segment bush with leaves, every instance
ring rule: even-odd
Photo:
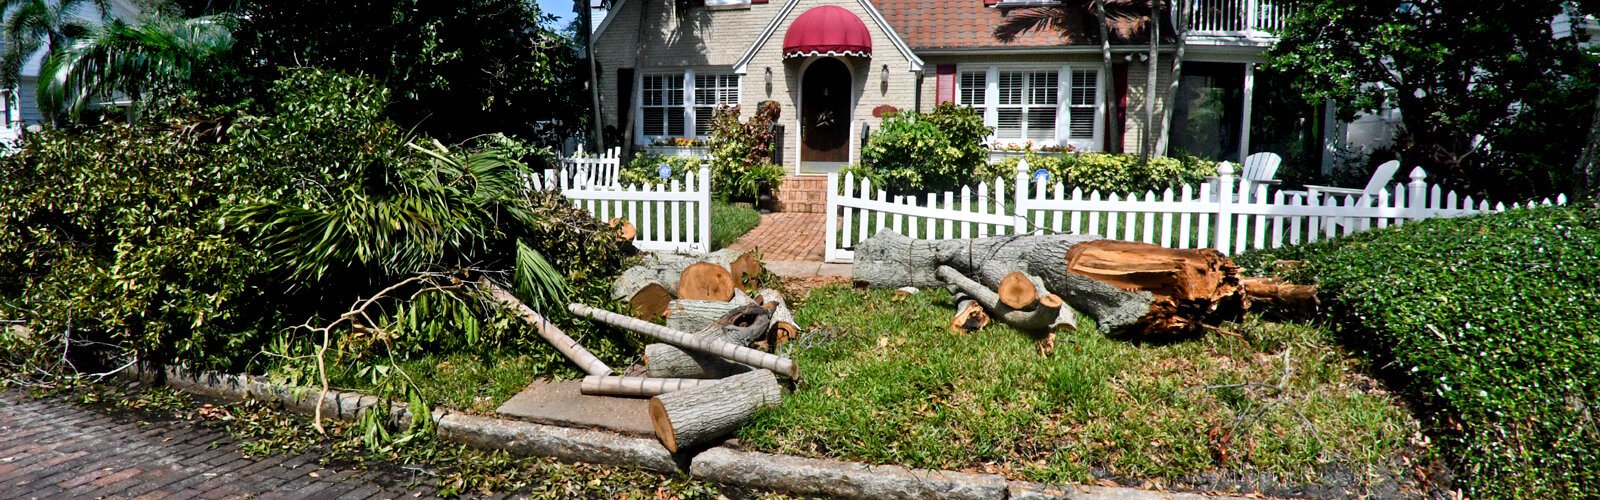
[[[1178,189],[1183,185],[1195,185],[1216,172],[1216,163],[1190,156],[1180,158],[1156,157],[1142,162],[1137,155],[1096,153],[1059,155],[1027,155],[1023,157],[1009,157],[986,168],[979,173],[982,179],[991,180],[997,177],[1012,179],[1021,160],[1027,160],[1029,172],[1044,169],[1049,172],[1051,181],[1059,181],[1069,188],[1081,188],[1086,193],[1093,191],[1122,194],[1131,193],[1159,192],[1168,188]]]
[[[634,155],[627,164],[623,166],[619,175],[621,182],[626,185],[650,186],[678,181],[680,185],[684,182],[687,173],[693,171],[698,173],[701,163],[699,159],[693,157],[669,156],[651,152],[639,152]],[[670,171],[667,177],[663,178],[660,174],[661,165],[666,165]]]
[[[763,186],[775,189],[780,185],[784,174],[782,168],[774,164],[772,147],[776,139],[771,126],[780,116],[780,107],[775,101],[763,101],[758,106],[757,111],[748,121],[740,122],[740,108],[736,106],[717,110],[711,122],[711,156],[710,167],[712,171],[714,196],[719,200],[728,201],[732,200],[753,201],[757,199]]]
[[[1600,253],[1600,210],[1590,206],[1512,210],[1508,213],[1457,219],[1436,219],[1307,245],[1242,256],[1239,260],[1257,274],[1275,271],[1280,258],[1305,262],[1287,274],[1288,278],[1318,283],[1328,310],[1346,343],[1366,352],[1382,372],[1409,392],[1430,433],[1441,444],[1469,498],[1576,498],[1600,492],[1600,434],[1595,406],[1600,405],[1600,354]]]
[[[885,117],[879,129],[870,136],[862,154],[863,164],[882,179],[888,189],[896,192],[913,193],[948,190],[970,182],[987,163],[988,152],[985,140],[991,130],[983,124],[982,118],[969,107],[946,103],[938,105],[931,113],[898,112]]]

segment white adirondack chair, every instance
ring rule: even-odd
[[[1391,160],[1380,165],[1375,171],[1364,188],[1344,188],[1325,186],[1307,185],[1306,190],[1311,196],[1320,197],[1324,195],[1370,195],[1374,198],[1386,187],[1400,168],[1400,162],[1396,160]]]
[[[1239,174],[1239,182],[1247,186],[1247,192],[1253,196],[1256,190],[1255,185],[1260,184],[1277,185],[1282,181],[1274,178],[1282,160],[1279,155],[1269,152],[1259,152],[1246,156]],[[1220,188],[1219,181],[1216,176],[1208,176],[1207,180],[1212,186],[1213,192],[1217,192]]]

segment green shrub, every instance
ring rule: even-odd
[[[1159,192],[1168,188],[1177,188],[1186,184],[1197,184],[1216,172],[1216,163],[1194,157],[1155,157],[1143,163],[1136,154],[1079,153],[1062,155],[1043,155],[1029,154],[1025,156],[1030,172],[1042,168],[1050,172],[1052,181],[1059,180],[1069,188],[1081,188],[1085,192],[1098,191],[1104,194],[1116,193],[1121,194],[1131,193],[1140,194],[1150,191]],[[997,177],[1012,178],[1022,157],[1008,157],[982,170],[980,176],[985,180]]]
[[[697,158],[687,157],[667,156],[650,152],[639,152],[622,168],[619,174],[620,180],[625,184],[645,186],[650,186],[668,183],[674,180],[683,182],[687,173],[693,171],[697,173],[700,167],[700,162]],[[660,165],[667,165],[671,171],[669,177],[663,179],[659,174]]]
[[[736,107],[717,110],[711,122],[711,163],[714,197],[724,201],[733,200],[752,201],[758,198],[762,186],[778,187],[782,182],[783,170],[772,162],[771,146],[775,140],[771,125],[779,116],[779,105],[772,101],[762,101],[753,117],[744,122],[739,121],[740,109]]]
[[[988,153],[984,140],[991,132],[972,108],[947,103],[937,106],[931,113],[899,112],[886,117],[878,130],[870,136],[862,154],[863,163],[875,173],[874,178],[882,180],[886,189],[896,192],[911,193],[950,190],[970,182],[976,172],[985,167]]]
[[[1296,248],[1244,256],[1240,262],[1258,268],[1277,259],[1306,259],[1298,277],[1315,279],[1349,343],[1368,351],[1415,396],[1433,434],[1441,443],[1469,497],[1569,498],[1587,496],[1600,489],[1600,376],[1600,247],[1600,211],[1592,207],[1538,208],[1462,219],[1432,220]]]

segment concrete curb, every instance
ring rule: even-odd
[[[482,448],[497,449],[521,455],[552,457],[562,461],[634,467],[664,473],[688,473],[691,477],[717,483],[763,489],[790,494],[869,499],[1105,499],[1130,500],[1242,498],[1135,489],[1086,486],[1057,487],[1006,479],[998,475],[908,468],[894,465],[876,466],[853,462],[739,451],[724,447],[710,448],[692,456],[670,454],[657,441],[601,431],[560,427],[435,410],[432,415],[440,438]],[[279,402],[292,409],[309,413],[316,409],[319,389],[278,385],[257,376],[216,374],[169,367],[165,371],[165,385],[179,390],[223,399]],[[378,397],[353,392],[331,391],[320,402],[325,417],[353,420],[364,410],[382,402]],[[405,405],[390,403],[396,419],[409,419]],[[146,382],[153,382],[156,374],[144,369],[130,375]]]

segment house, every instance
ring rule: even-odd
[[[24,127],[45,122],[45,118],[38,105],[37,93],[38,79],[48,49],[42,48],[30,57],[22,66],[19,83],[16,88],[0,89],[0,112],[3,112],[4,123],[0,125],[0,140],[9,140],[16,137]],[[109,0],[106,17],[131,21],[137,19],[142,13],[142,9],[131,0]],[[94,6],[94,1],[81,4],[76,10],[76,17],[97,25],[103,18],[98,8]],[[10,12],[6,12],[9,21]]]
[[[617,0],[596,29],[594,41],[603,124],[632,147],[643,147],[665,139],[706,136],[709,117],[717,106],[737,104],[747,110],[768,99],[780,103],[784,129],[781,162],[793,174],[825,173],[859,161],[863,136],[878,126],[887,110],[927,110],[943,102],[971,105],[995,131],[991,142],[1001,147],[1071,147],[1079,150],[1128,152],[1175,150],[1230,160],[1251,149],[1248,143],[1255,69],[1288,10],[1273,0],[1196,0],[1188,14],[1180,83],[1172,90],[1173,60],[1178,48],[1174,13],[1163,8],[1152,25],[1148,0],[1108,0],[1108,46],[1102,47],[1098,19],[1081,3],[1065,4],[1049,0]],[[1058,6],[1064,9],[1067,30],[1024,33],[1008,43],[995,38],[995,30],[1021,9]],[[1155,57],[1150,59],[1152,30],[1156,32]],[[1111,71],[1104,70],[1105,50],[1110,52]],[[1157,76],[1153,91],[1147,77],[1153,70]]]

